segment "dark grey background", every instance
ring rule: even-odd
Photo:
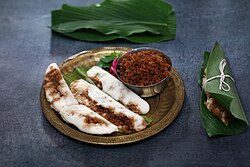
[[[176,40],[149,44],[134,44],[122,41],[99,43],[82,42],[74,40],[52,33],[48,27],[50,23],[50,11],[59,7],[64,3],[75,5],[86,5],[100,0],[18,0],[0,0],[0,95],[0,166],[77,166],[81,167],[88,166],[181,166],[250,166],[250,135],[249,130],[242,134],[228,137],[208,138],[203,128],[199,112],[199,102],[201,90],[197,85],[197,81],[202,60],[203,51],[211,49],[216,41],[220,42],[226,53],[246,114],[250,119],[250,91],[249,87],[250,79],[249,67],[250,63],[250,2],[246,0],[170,0],[176,12],[177,20],[177,35]],[[112,147],[87,144],[67,137],[53,127],[45,118],[42,113],[39,101],[40,88],[43,81],[43,75],[48,65],[53,62],[60,63],[66,58],[75,53],[85,50],[104,46],[127,46],[132,47],[149,46],[163,50],[171,57],[175,68],[179,71],[184,81],[186,92],[184,105],[178,118],[167,128],[158,134],[152,137],[137,143]]]

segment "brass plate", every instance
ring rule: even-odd
[[[178,72],[173,68],[173,72],[168,82],[166,87],[163,92],[158,95],[144,99],[150,104],[150,110],[147,116],[153,119],[153,122],[144,130],[132,134],[128,134],[116,133],[109,135],[93,135],[82,132],[72,125],[65,122],[56,111],[51,108],[49,103],[46,99],[43,87],[41,89],[40,97],[40,101],[42,108],[43,113],[49,122],[57,129],[66,135],[73,138],[84,142],[96,144],[107,145],[114,145],[130,143],[135,142],[149,137],[159,132],[168,126],[178,115],[183,104],[184,98],[184,87],[183,82]],[[132,48],[118,47],[106,47],[92,50],[84,51],[73,56],[64,61],[60,68],[63,73],[66,73],[70,71],[75,67],[79,65],[89,66],[93,66],[99,60],[100,56],[109,54],[115,51],[118,53],[124,53],[130,50]]]

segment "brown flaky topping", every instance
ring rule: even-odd
[[[103,120],[100,119],[96,117],[93,117],[85,116],[85,122],[88,124],[102,124],[107,125],[107,123]]]
[[[90,79],[92,79],[94,81],[98,88],[102,90],[103,86],[102,88],[102,82],[96,77],[90,77]]]
[[[76,91],[72,85],[71,90],[73,94],[78,100],[79,103],[84,105],[88,107],[112,123],[119,127],[119,129],[125,133],[131,133],[135,132],[133,125],[134,120],[130,118],[128,118],[125,114],[121,113],[117,114],[114,113],[114,108],[110,107],[109,108],[105,108],[100,105],[98,105],[96,101],[92,100],[88,95],[88,93],[87,91],[79,93]]]
[[[138,104],[128,103],[130,104],[126,104],[128,105],[122,104],[124,105],[130,110],[138,114],[141,114],[141,112],[138,106]]]
[[[117,73],[120,78],[127,83],[134,85],[143,86],[151,85],[159,82],[168,76],[171,66],[166,58],[162,53],[152,50],[145,50],[137,52],[132,52],[128,54],[121,58],[117,66]]]
[[[230,112],[226,111],[226,109],[213,98],[207,93],[206,92],[207,97],[207,101],[205,103],[206,106],[210,112],[212,112],[213,115],[218,118],[226,125],[228,125],[233,119],[233,117]]]
[[[53,96],[56,94],[60,94],[60,97],[65,96],[65,94],[62,94],[60,91],[60,86],[61,88],[60,81],[62,80],[62,76],[59,70],[57,69],[55,69],[51,68],[49,72],[45,75],[45,82],[44,87],[45,91],[49,89],[50,89],[50,95]],[[54,102],[56,100],[55,98]]]
[[[119,127],[122,131],[126,133],[130,133],[135,132],[133,125],[133,121],[124,114],[123,113],[119,113],[115,114],[113,110],[115,109],[111,108],[105,108],[99,105],[93,105],[89,107],[91,108],[91,109],[109,121]]]
[[[52,69],[54,68],[50,69],[50,70],[45,76],[45,81],[55,83],[53,84],[58,84],[62,78],[62,76],[59,70],[57,69]]]

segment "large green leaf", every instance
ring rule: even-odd
[[[114,60],[114,59],[118,58],[122,56],[122,55],[123,54],[114,52],[110,54],[105,56],[101,56],[99,61],[97,62],[96,66],[98,66],[104,69],[109,69],[111,67]]]
[[[228,83],[230,87],[230,91],[224,91],[219,89],[220,80],[217,78],[206,83],[205,90],[215,99],[229,111],[233,115],[235,119],[227,126],[221,121],[212,115],[211,111],[210,113],[204,104],[204,102],[207,100],[203,89],[201,101],[201,115],[203,119],[205,128],[207,132],[210,137],[214,135],[230,135],[237,134],[243,132],[247,128],[248,122],[246,117],[242,106],[234,83],[232,79],[228,78],[225,79],[226,83]],[[225,59],[225,55],[223,50],[219,43],[216,42],[214,47],[211,52],[212,53],[206,52],[204,54],[204,60],[202,65],[201,72],[199,80],[199,83],[202,87],[202,82],[203,74],[205,69],[207,70],[206,79],[216,76],[220,75],[219,66],[220,62]],[[227,76],[228,75],[232,76],[228,63],[225,67],[224,72]]]
[[[93,41],[106,41],[119,38],[123,38],[133,42],[141,43],[158,42],[164,40],[170,40],[175,38],[176,26],[176,21],[175,14],[172,9],[171,5],[161,0],[154,0],[156,1],[148,0],[106,0],[101,3],[82,7],[75,7],[67,5],[63,5],[61,9],[52,11],[52,30],[56,31],[63,34],[80,40]]]

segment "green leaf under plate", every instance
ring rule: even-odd
[[[114,52],[109,55],[103,56],[101,56],[101,57],[99,61],[100,62],[97,62],[96,66],[98,66],[105,69],[110,68],[112,65],[113,60],[116,58],[118,58],[122,56],[122,54]]]
[[[87,74],[88,69],[89,71],[89,67],[81,66],[79,66],[75,68],[74,69],[73,71],[66,74],[63,74],[63,76],[65,80],[69,87],[71,83],[72,82],[79,79],[83,79],[91,83],[93,83],[89,80],[91,79],[88,79]]]
[[[148,124],[149,126],[153,121],[153,119],[144,115],[141,115]]]

